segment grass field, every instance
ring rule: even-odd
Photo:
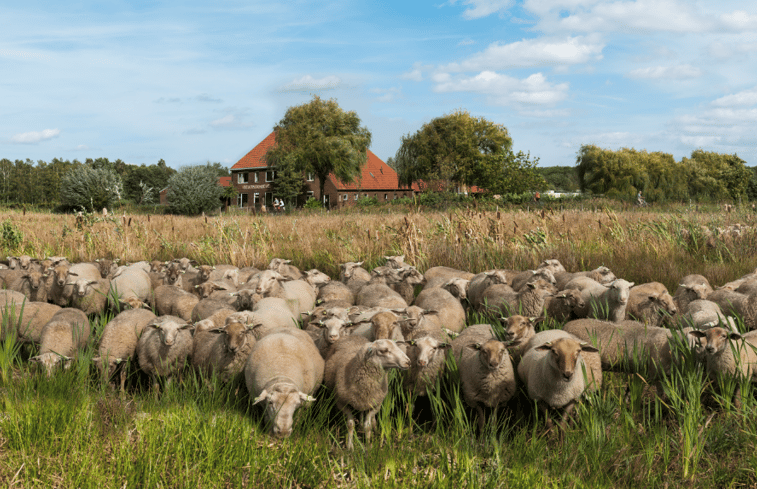
[[[291,439],[270,439],[260,410],[252,407],[242,383],[223,385],[211,378],[211,388],[192,371],[156,396],[138,373],[132,376],[127,394],[119,395],[97,376],[89,361],[107,317],[92,318],[96,339],[71,367],[50,379],[32,370],[24,360],[30,353],[8,338],[0,349],[0,487],[696,487],[757,487],[757,402],[750,384],[744,383],[742,405],[737,409],[729,399],[736,382],[731,382],[723,393],[713,393],[700,368],[688,357],[665,383],[666,402],[657,399],[642,377],[608,373],[603,389],[582,403],[563,440],[547,432],[528,401],[520,397],[479,435],[475,431],[475,418],[460,398],[456,368],[452,363],[436,394],[427,401],[408,399],[395,380],[379,416],[378,434],[370,448],[358,443],[354,452],[344,451],[345,423],[326,390],[319,390],[315,404],[300,410]],[[282,216],[227,215],[204,218],[134,215],[75,221],[74,216],[5,212],[0,215],[24,235],[19,244],[0,243],[4,254],[63,255],[75,261],[114,256],[129,261],[187,256],[203,263],[227,263],[265,267],[272,257],[289,258],[302,269],[317,268],[335,277],[342,261],[364,261],[367,269],[382,263],[384,255],[402,254],[421,270],[439,264],[478,272],[491,268],[531,269],[547,258],[558,258],[570,271],[607,265],[620,277],[638,283],[656,280],[673,289],[684,274],[702,273],[716,286],[757,269],[757,218],[749,208],[726,214],[686,207],[641,212],[599,203],[571,210],[417,212],[411,209],[400,212],[297,214]],[[720,235],[716,229],[735,224],[749,226],[738,236]],[[410,403],[426,413],[411,415]]]

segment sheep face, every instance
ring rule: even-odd
[[[291,260],[287,260],[279,258],[273,258],[269,264],[268,269],[271,270],[278,271],[280,272],[281,267],[291,263]]]
[[[181,323],[171,320],[158,323],[153,322],[149,326],[158,330],[160,339],[163,345],[170,346],[174,344],[178,335],[184,330],[193,330],[195,326],[185,323]]]
[[[199,267],[198,268],[198,277],[200,281],[201,282],[205,282],[209,279],[212,272],[215,268],[209,265],[203,265]]]
[[[738,333],[730,331],[720,327],[714,327],[704,331],[693,330],[690,335],[707,341],[704,347],[705,355],[712,356],[720,354],[730,347],[730,341],[742,340],[742,336]]]
[[[252,404],[257,404],[264,401],[266,402],[266,417],[271,426],[271,432],[274,436],[281,437],[287,437],[291,434],[292,430],[294,411],[304,402],[314,402],[315,398],[301,392],[292,384],[278,383],[268,389],[264,389]]]
[[[370,319],[373,326],[374,334],[375,339],[388,339],[392,337],[394,332],[400,328],[398,316],[391,312],[382,312],[375,315]]]
[[[602,284],[607,284],[613,282],[618,278],[614,274],[607,266],[601,266],[594,270],[596,274],[595,280]]]
[[[194,262],[194,260],[191,260],[185,257],[183,258],[175,259],[170,263],[176,263],[179,267],[181,271],[186,271]]]
[[[118,268],[118,260],[102,259],[97,259],[96,261],[101,277],[102,278],[106,278],[110,275],[115,274]]]
[[[343,281],[352,277],[354,273],[355,269],[360,268],[364,262],[347,262],[340,265],[340,280]]]
[[[657,312],[657,314],[665,316],[671,316],[677,313],[677,309],[673,300],[672,296],[666,293],[661,294],[653,294],[648,297],[648,301]]]
[[[63,367],[66,368],[70,367],[72,359],[54,352],[47,352],[30,358],[31,362],[41,365],[45,370],[47,377],[51,377],[53,372],[57,365],[62,363]]]
[[[225,334],[225,345],[228,352],[235,353],[245,347],[252,331],[241,322],[239,321],[227,321],[223,331]]]
[[[33,260],[30,256],[26,255],[23,255],[18,257],[18,268],[22,270],[30,270]]]
[[[627,304],[630,294],[630,289],[634,284],[622,279],[617,279],[610,284],[609,287],[618,304]]]
[[[254,289],[243,289],[231,294],[236,296],[235,308],[238,310],[251,310],[254,304],[256,295]]]
[[[313,286],[320,286],[330,282],[331,278],[326,274],[316,269],[312,269],[304,273],[306,281]]]
[[[380,339],[366,345],[366,355],[370,360],[375,362],[385,369],[398,368],[404,370],[410,369],[411,363],[409,358],[400,348],[397,343],[391,340],[384,339]]]
[[[444,283],[442,287],[452,294],[456,298],[461,301],[467,298],[467,292],[470,281],[466,279],[460,278],[454,278]]]
[[[54,276],[54,280],[60,288],[65,286],[69,271],[70,266],[65,264],[59,264],[54,267],[52,272]]]
[[[541,263],[538,267],[538,269],[545,269],[549,270],[554,274],[564,272],[566,272],[566,270],[559,260],[555,259],[547,259]]]
[[[430,336],[425,336],[409,342],[409,344],[415,347],[415,356],[417,365],[424,367],[430,363],[437,354],[446,354],[447,349],[451,346],[449,343],[441,342]]]
[[[44,282],[47,278],[49,274],[44,274],[38,271],[31,271],[26,274],[23,277],[29,281],[29,285],[32,290],[38,290],[42,286]]]
[[[88,288],[92,286],[97,284],[97,281],[92,281],[85,279],[78,279],[73,282],[69,282],[68,285],[73,285],[74,291],[77,296],[83,297],[87,294]]]
[[[551,351],[548,357],[550,367],[560,375],[563,381],[568,382],[572,379],[575,373],[579,357],[582,351],[593,352],[598,352],[597,349],[585,343],[576,341],[569,338],[560,338],[553,342],[549,342],[536,348],[536,350],[545,351]]]
[[[154,260],[150,262],[150,272],[156,273],[160,273],[161,272],[165,269],[166,265],[165,263],[158,260]]]
[[[416,268],[411,266],[409,266],[399,269],[399,270],[402,281],[411,285],[419,285],[425,283],[425,278]]]
[[[490,370],[496,370],[504,363],[509,354],[504,343],[495,339],[491,339],[483,344],[479,343],[469,346],[472,348],[479,351],[479,359],[484,367]]]
[[[228,290],[228,287],[222,284],[218,284],[217,282],[204,282],[195,286],[201,298],[205,299],[209,297],[212,293],[218,290]]]
[[[505,329],[508,340],[512,346],[520,345],[525,339],[529,338],[535,334],[534,322],[529,318],[519,315],[515,315],[507,318],[506,321],[506,327]]]
[[[165,275],[164,280],[165,284],[170,285],[181,286],[182,282],[181,280],[183,271],[178,263],[174,262],[170,262],[165,271]]]
[[[342,319],[337,317],[332,317],[315,323],[315,325],[323,329],[323,338],[330,344],[332,344],[342,337],[347,335],[350,324]]]
[[[266,270],[261,272],[259,276],[259,281],[256,289],[256,293],[265,296],[273,291],[278,283],[280,281],[285,280],[283,276],[277,272],[272,270]]]
[[[568,307],[571,312],[576,309],[585,307],[585,302],[581,296],[580,292],[576,289],[569,289],[562,291],[555,296],[556,299],[564,302]]]

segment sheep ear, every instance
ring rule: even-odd
[[[535,348],[535,350],[540,351],[545,351],[550,350],[552,349],[552,345],[551,342],[548,342]]]
[[[581,349],[583,352],[587,352],[598,353],[599,351],[597,348],[584,342],[583,342],[579,345],[581,345]]]
[[[268,394],[266,390],[264,389],[260,394],[259,396],[255,398],[252,404],[254,405],[259,403],[267,398]]]
[[[302,402],[315,402],[316,400],[317,399],[307,394],[300,392],[299,395]]]
[[[729,334],[729,339],[734,340],[739,340],[743,339],[742,335],[738,333],[734,332],[733,332]]]
[[[699,339],[706,338],[706,333],[700,330],[693,330],[688,333],[688,334]]]
[[[474,343],[476,344],[471,344],[467,346],[475,350],[480,350],[482,346],[482,344],[480,343]]]

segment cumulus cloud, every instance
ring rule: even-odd
[[[640,79],[674,79],[679,80],[697,78],[703,75],[702,70],[696,67],[686,64],[687,65],[667,66],[661,66],[642,68],[634,70],[628,73],[628,77]]]
[[[568,65],[584,63],[602,58],[602,50],[605,44],[594,36],[579,36],[562,39],[530,39],[507,44],[492,43],[484,50],[459,63],[451,63],[441,69],[445,71],[459,72],[464,71],[498,70],[521,67],[531,67],[553,65]]]
[[[340,78],[332,75],[317,79],[316,79],[309,75],[305,75],[303,78],[296,79],[278,89],[281,92],[317,91],[324,90],[331,90],[337,88],[341,82]]]
[[[58,137],[60,133],[60,129],[46,129],[42,131],[35,131],[16,134],[11,136],[10,140],[12,143],[23,144],[36,144],[46,140],[52,139]]]
[[[433,76],[433,80],[436,84],[433,90],[437,92],[471,92],[487,95],[494,104],[508,106],[551,105],[566,99],[569,86],[567,83],[557,84],[549,83],[542,73],[536,73],[524,79],[519,79],[490,71],[484,71],[472,77],[459,76],[454,77],[447,73],[438,73]]]
[[[494,13],[507,10],[509,8],[514,4],[514,0],[463,0],[461,4],[469,6],[463,13],[463,17],[469,20],[485,17]],[[457,0],[451,0],[451,4],[457,3]]]
[[[730,94],[719,98],[713,101],[711,105],[718,107],[740,107],[756,105],[757,103],[757,87],[751,89],[745,90],[734,94]]]

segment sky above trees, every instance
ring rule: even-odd
[[[306,103],[315,95],[336,99],[343,110],[354,110],[373,135],[371,150],[384,160],[395,155],[403,135],[414,133],[427,121],[459,109],[508,127],[515,151],[530,151],[542,166],[574,165],[580,145],[592,144],[611,149],[623,147],[669,152],[678,160],[697,149],[740,155],[750,167],[757,164],[757,3],[745,1],[638,0],[634,1],[565,0],[307,1],[187,1],[59,2],[30,0],[3,7],[0,46],[1,79],[0,158],[34,160],[108,158],[134,164],[155,164],[162,158],[172,168],[214,161],[231,166],[268,134],[290,106]]]

